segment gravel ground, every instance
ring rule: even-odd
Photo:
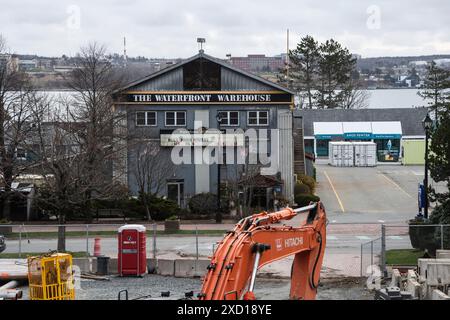
[[[147,299],[179,299],[184,298],[185,292],[194,291],[195,296],[201,287],[201,279],[167,277],[155,275],[147,275],[142,278],[123,278],[114,276],[110,277],[110,281],[101,281],[81,279],[80,288],[76,289],[76,299],[83,300],[117,300],[119,291],[127,289],[129,294],[129,299],[134,299],[138,298]],[[357,278],[338,278],[334,279],[324,279],[319,287],[317,300],[369,300],[373,299],[373,294],[364,289],[364,280]],[[255,294],[258,299],[263,300],[283,300],[288,299],[290,283],[288,279],[258,279],[255,286]],[[28,287],[22,287],[24,299],[28,299]],[[170,291],[170,297],[161,297],[162,291]]]

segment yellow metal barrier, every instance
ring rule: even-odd
[[[69,254],[56,253],[45,256],[33,257],[28,257],[28,275],[30,300],[74,300],[75,298],[74,279],[72,269],[72,256]]]

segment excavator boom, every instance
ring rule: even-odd
[[[326,242],[326,215],[322,204],[318,202],[305,207],[297,209],[286,208],[280,211],[272,213],[264,212],[247,217],[238,222],[233,230],[228,232],[215,251],[203,281],[202,289],[198,296],[200,300],[237,300],[242,298],[251,300],[255,298],[253,291],[255,283],[257,270],[267,264],[294,255],[294,260],[292,265],[290,299],[315,299]],[[306,221],[298,227],[283,225],[273,225],[285,220],[289,220],[303,212],[307,212]]]

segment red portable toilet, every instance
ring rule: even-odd
[[[145,274],[147,270],[146,247],[146,230],[145,226],[141,225],[129,224],[131,225],[124,225],[118,229],[118,271],[120,276],[132,275],[141,276]]]

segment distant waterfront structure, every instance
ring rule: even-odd
[[[250,72],[277,72],[285,67],[286,54],[282,55],[274,56],[270,57],[263,54],[250,54],[245,57],[230,57],[230,62],[233,66],[245,71]]]

